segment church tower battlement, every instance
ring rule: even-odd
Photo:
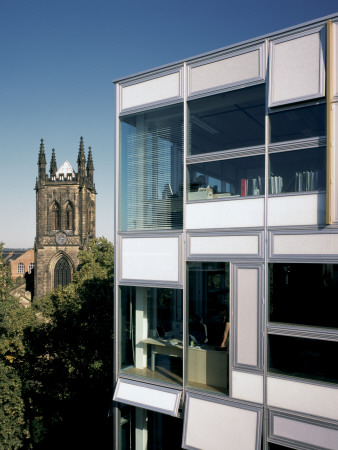
[[[79,263],[77,255],[79,250],[85,248],[91,238],[95,237],[95,199],[96,193],[94,181],[94,169],[91,146],[88,151],[87,162],[84,147],[83,139],[81,136],[77,161],[78,169],[77,174],[67,160],[57,169],[55,149],[53,147],[49,171],[49,175],[46,171],[47,165],[43,138],[41,140],[38,161],[38,175],[35,186],[36,194],[36,229],[34,279],[36,297],[40,297],[59,285],[67,285],[72,279],[73,274],[77,269]]]

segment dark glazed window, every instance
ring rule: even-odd
[[[338,342],[308,339],[296,337],[275,335],[269,334],[269,351],[270,355],[269,362],[269,372],[326,382],[338,383],[338,377],[336,357],[338,350]]]
[[[264,195],[264,155],[259,155],[250,157],[229,159],[188,165],[189,184],[188,200],[204,200],[243,196]]]
[[[300,192],[320,190],[325,190],[326,186],[326,152],[324,147],[308,149],[293,151],[289,151],[271,154],[269,158],[270,164],[269,193],[274,194],[294,192]]]
[[[270,322],[277,322],[321,327],[338,328],[338,264],[295,264],[275,263],[269,265],[269,318]]]
[[[229,92],[191,101],[189,102],[190,124],[190,135],[189,154],[194,155],[252,146],[260,145],[264,145],[265,139],[265,85],[256,86],[240,89]]]
[[[321,105],[309,106],[270,114],[271,138],[271,143],[301,139],[303,139],[326,135],[326,104],[319,104]]]
[[[54,288],[55,288],[60,285],[65,286],[71,282],[71,272],[69,264],[65,257],[61,257],[57,262],[55,266],[54,273]]]

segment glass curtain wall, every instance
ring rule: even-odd
[[[182,384],[183,336],[182,320],[183,318],[182,291],[177,289],[137,287],[124,287],[120,287],[120,325],[121,331],[120,340],[121,344],[120,353],[120,367],[122,372],[167,383]]]
[[[183,212],[183,104],[140,113],[120,118],[120,131],[121,135],[120,154],[120,205],[119,212],[120,222],[119,227],[120,231],[163,229],[182,229]]]
[[[230,304],[229,291],[229,263],[219,262],[189,262],[188,267],[187,302],[189,306],[188,331],[188,386],[221,393],[228,394],[229,384],[228,353],[230,333],[230,319],[229,308]]]

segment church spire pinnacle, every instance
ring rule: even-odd
[[[46,175],[46,160],[44,147],[44,143],[43,139],[41,139],[39,155],[38,159],[39,175],[38,177],[39,181],[45,181]]]
[[[86,166],[87,172],[87,180],[90,186],[91,185],[92,187],[93,183],[93,176],[94,168],[92,156],[92,151],[90,146],[89,148],[87,162],[87,168]]]
[[[55,154],[55,150],[53,147],[52,152],[52,156],[50,166],[50,178],[55,177],[57,170],[57,166]]]
[[[78,167],[78,176],[80,183],[83,182],[86,174],[86,161],[84,149],[83,138],[81,135],[80,139],[80,143],[78,157],[77,161]]]

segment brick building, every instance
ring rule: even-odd
[[[91,148],[89,146],[87,161],[84,150],[83,138],[81,136],[77,162],[78,166],[77,174],[73,169],[70,163],[66,161],[57,169],[55,152],[53,148],[49,172],[49,176],[46,172],[46,159],[43,138],[41,141],[38,162],[38,176],[35,187],[36,193],[36,226],[34,283],[36,296],[40,297],[50,290],[60,285],[67,285],[72,279],[73,273],[78,269],[78,251],[86,245],[89,239],[95,236],[95,197],[96,193],[93,178],[94,169]]]
[[[2,253],[6,263],[10,264],[11,272],[11,276],[13,280],[17,279],[19,277],[24,277],[26,273],[31,274],[34,267],[34,249],[3,249]]]

